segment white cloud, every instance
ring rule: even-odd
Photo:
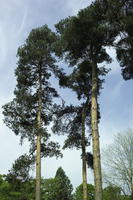
[[[6,51],[7,53],[6,48],[6,44],[7,46],[6,40],[4,36],[4,33],[2,27],[0,27],[0,36],[1,42],[0,49],[0,53],[1,57],[0,62],[1,63],[0,68],[2,66],[5,60],[6,56]]]
[[[91,1],[92,0],[88,1],[90,0],[68,0],[66,3],[68,8],[70,9],[73,15],[77,14],[79,10],[80,10],[90,5]]]

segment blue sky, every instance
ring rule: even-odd
[[[16,55],[18,47],[23,44],[32,28],[36,28],[47,23],[50,28],[54,29],[54,25],[61,19],[75,14],[82,8],[86,7],[92,1],[86,0],[22,0],[7,0],[1,2],[0,11],[0,73],[1,77],[0,92],[0,104],[1,106],[13,99],[13,93],[16,82],[14,75],[14,70],[16,67],[17,60]],[[132,85],[132,80],[126,82],[122,79],[119,65],[115,59],[115,52],[112,48],[108,50],[115,61],[109,66],[112,69],[107,76],[104,84],[104,88],[101,92],[99,100],[101,108],[101,121],[99,126],[100,134],[101,148],[112,142],[113,136],[116,133],[133,127],[133,119],[132,115],[133,111],[133,93],[131,89]],[[0,131],[1,135],[0,146],[0,173],[7,173],[15,159],[20,155],[28,150],[28,144],[26,140],[23,146],[19,146],[19,137],[16,137],[3,123],[2,109],[0,106]],[[81,183],[81,165],[80,152],[65,150],[63,159],[43,159],[42,166],[42,175],[46,178],[54,176],[56,171],[59,166],[62,166],[71,180],[73,185],[76,186]],[[74,101],[74,96],[70,91],[71,98],[65,95],[66,91],[62,92],[62,96],[68,100],[69,102]],[[92,182],[93,180],[92,174],[89,170],[88,182]],[[58,140],[62,143],[63,137]]]

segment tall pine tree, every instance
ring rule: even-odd
[[[86,149],[86,147],[91,143],[88,141],[89,135],[87,137],[86,130],[87,127],[90,132],[91,126],[91,121],[90,117],[91,107],[91,84],[92,84],[90,72],[89,74],[86,70],[86,74],[80,69],[84,68],[85,71],[86,69],[87,64],[88,63],[84,62],[77,67],[79,68],[75,68],[72,74],[67,76],[65,75],[60,77],[60,85],[64,87],[68,87],[75,91],[80,105],[76,106],[70,105],[71,106],[58,107],[57,109],[54,126],[53,128],[55,133],[56,132],[59,134],[67,134],[67,139],[65,140],[64,149],[67,148],[72,148],[76,147],[77,149],[81,149],[82,153],[81,157],[82,159],[82,170],[83,192],[83,199],[86,200],[88,199],[87,196],[88,195],[87,190],[87,176],[86,163],[87,163],[89,167],[93,168],[93,165],[92,154],[88,152],[87,154]],[[99,78],[98,83],[98,88],[100,88],[102,82]],[[98,114],[98,118],[100,117]]]
[[[53,105],[52,101],[53,97],[59,97],[56,91],[50,84],[50,79],[53,74],[57,74],[60,72],[55,64],[56,61],[53,56],[52,51],[52,45],[56,38],[54,34],[46,25],[42,27],[31,31],[24,45],[18,49],[18,65],[15,74],[17,78],[17,85],[15,91],[14,90],[15,97],[12,101],[4,106],[4,111],[3,113],[5,117],[4,121],[8,127],[12,129],[12,130],[16,135],[20,135],[21,141],[25,138],[29,139],[31,146],[31,151],[33,154],[36,149],[36,200],[40,200],[41,198],[40,192],[41,182],[41,151],[43,154],[43,156],[47,156],[60,155],[58,143],[50,142],[49,141],[50,134],[48,132],[47,127],[50,123],[52,118],[52,109]]]
[[[57,55],[64,58],[69,62],[70,66],[76,65],[77,69],[81,63],[86,63],[86,65],[82,65],[81,71],[85,73],[90,73],[92,83],[91,94],[91,124],[93,144],[94,168],[95,195],[95,200],[102,200],[102,178],[101,173],[100,150],[99,140],[98,121],[98,103],[97,99],[99,91],[98,90],[98,75],[103,74],[107,70],[104,68],[99,69],[98,64],[105,62],[110,62],[111,60],[109,56],[106,51],[106,46],[111,45],[115,38],[117,34],[117,32],[105,22],[105,18],[99,12],[99,5],[97,2],[88,7],[85,9],[80,11],[77,17],[68,18],[59,22],[56,26],[57,32],[59,39],[56,44],[57,46]]]

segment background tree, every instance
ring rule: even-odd
[[[72,200],[72,192],[73,188],[71,183],[69,179],[66,175],[63,169],[61,167],[59,168],[58,169],[56,173],[55,178],[48,179],[44,179],[43,181],[43,185],[44,185],[42,188],[42,199],[47,200],[53,200],[53,199],[57,200],[61,199],[59,200]]]
[[[103,199],[106,200],[112,200],[113,199],[118,200],[122,200],[123,199],[121,193],[121,188],[118,188],[120,187],[110,185],[110,186],[105,187],[103,190]]]
[[[35,181],[33,179],[30,175],[30,171],[32,168],[35,161],[34,157],[32,157],[28,155],[25,154],[19,157],[19,158],[15,160],[14,164],[12,166],[11,171],[10,169],[7,175],[5,180],[11,185],[12,195],[13,196],[14,194],[14,198],[16,198],[20,200],[27,200],[34,197],[34,193],[35,189],[34,184]]]
[[[43,179],[42,182],[42,200],[50,200],[57,199],[59,198],[58,193],[58,182],[54,179],[56,178],[50,178],[48,179]]]
[[[57,179],[59,183],[59,188],[58,192],[59,190],[59,195],[61,200],[72,200],[72,193],[73,187],[69,179],[62,168],[60,167],[59,167],[56,172],[55,179]]]
[[[5,200],[11,200],[15,199],[15,195],[14,197],[12,197],[11,193],[12,195],[12,188],[10,184],[5,180],[6,175],[0,175],[0,199]]]
[[[35,197],[34,192],[35,191],[34,182],[35,182],[30,175],[30,170],[34,162],[34,160],[29,156],[25,154],[25,155],[20,156],[14,163],[12,166],[11,170],[9,170],[8,174],[3,176],[1,176],[0,187],[0,196],[2,200],[24,200],[30,200],[34,198]]]
[[[76,200],[82,200],[83,198],[83,184],[82,184],[78,186],[75,191],[73,195],[73,199]],[[88,198],[86,199],[90,200],[94,200],[94,196],[95,192],[94,186],[91,184],[87,184],[87,188],[88,196],[87,194]]]
[[[15,160],[15,162],[12,167],[11,170],[9,170],[8,174],[6,176],[6,180],[9,180],[7,181],[16,187],[19,186],[19,182],[25,182],[29,180],[30,180],[31,176],[30,178],[30,171],[33,166],[34,162],[35,162],[34,158],[31,157],[25,154],[19,157],[19,158]]]
[[[111,184],[112,185],[117,186],[121,188],[124,195],[130,195],[130,199],[132,199],[133,197],[133,130],[129,130],[124,133],[118,134],[117,134],[114,139],[114,142],[107,147],[103,152],[103,157],[104,177],[104,181]]]
[[[18,49],[18,66],[15,72],[17,79],[17,85],[15,91],[14,90],[15,97],[12,101],[4,106],[4,111],[3,113],[5,117],[4,121],[9,128],[17,135],[21,135],[20,136],[22,142],[25,137],[30,141],[32,152],[34,148],[36,151],[36,200],[40,200],[41,168],[41,146],[43,146],[45,156],[51,155],[51,150],[54,150],[52,155],[59,153],[58,149],[59,145],[56,143],[49,143],[48,140],[50,136],[47,130],[47,126],[50,124],[51,120],[52,101],[53,97],[59,97],[55,89],[51,87],[49,80],[53,73],[58,75],[59,71],[55,63],[56,61],[52,53],[52,45],[56,38],[54,34],[46,25],[40,28],[32,30],[24,45]],[[51,149],[49,145],[52,145],[52,149]]]

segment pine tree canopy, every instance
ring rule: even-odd
[[[117,58],[119,62],[122,69],[122,73],[124,80],[133,79],[133,1],[129,0],[125,2],[123,6],[124,8],[123,20],[121,20],[122,25],[121,38],[117,45]]]
[[[104,0],[100,1],[97,1],[97,3],[101,8],[102,10],[100,11],[99,9],[99,13],[104,13],[106,19],[106,23],[108,23],[114,32],[115,30],[117,34],[117,42],[115,42],[115,45],[117,54],[117,58],[120,64],[122,72],[122,75],[125,80],[132,79],[133,77],[133,30],[133,1],[131,0],[117,0],[119,1],[113,0]]]
[[[9,170],[9,172],[6,176],[6,180],[10,183],[14,185],[15,183],[17,186],[18,182],[24,183],[23,182],[29,181],[30,179],[31,178],[29,173],[31,168],[35,161],[34,160],[31,156],[25,154],[19,157],[19,158],[15,160],[15,162],[12,166],[11,170]]]
[[[116,37],[116,33],[111,33],[113,32],[109,28],[108,24],[104,23],[105,21],[102,17],[99,16],[99,12],[96,6],[92,4],[92,6],[85,8],[87,9],[82,10],[79,12],[77,17],[75,17],[67,18],[66,20],[62,20],[56,25],[57,33],[59,37],[59,46],[63,46],[61,49],[63,48],[65,59],[67,60],[73,65],[77,63],[82,63],[83,61],[87,61],[88,63],[88,70],[90,70],[91,61],[95,56],[95,60],[97,63],[101,63],[104,61],[110,62],[111,60],[104,47],[112,43],[113,42],[115,37]],[[57,55],[58,53],[58,49],[57,49]]]
[[[52,129],[55,134],[62,135],[66,134],[67,135],[67,139],[65,140],[63,148],[72,148],[77,147],[75,148],[80,149],[82,144],[82,114],[83,104],[79,105],[81,106],[75,106],[71,105],[65,106],[67,105],[62,106],[58,106],[55,110],[53,117],[53,125]],[[86,111],[86,118],[85,122],[88,127],[89,130],[90,124],[90,113],[87,108]],[[88,139],[86,138],[86,145],[90,145],[89,144],[87,141]],[[88,108],[91,106],[87,104]]]
[[[17,56],[18,56],[18,65],[16,69],[15,73],[17,80],[17,85],[15,91],[14,90],[15,98],[10,102],[3,106],[3,113],[5,117],[4,121],[9,128],[17,135],[19,135],[22,142],[25,137],[31,142],[31,151],[32,153],[35,145],[35,137],[38,133],[41,133],[41,137],[42,139],[41,143],[46,145],[44,147],[46,155],[52,150],[55,149],[55,153],[57,156],[59,144],[55,143],[48,142],[50,135],[48,132],[47,127],[50,123],[52,118],[53,100],[53,97],[58,97],[57,91],[51,86],[50,81],[53,75],[57,76],[60,71],[56,65],[56,61],[53,53],[53,49],[52,45],[56,38],[55,34],[51,32],[51,31],[46,25],[40,28],[33,29],[30,33],[24,45],[19,48]],[[37,123],[37,118],[39,99],[39,94],[41,97],[41,103],[42,101],[41,110],[41,117],[42,125],[39,129]]]

